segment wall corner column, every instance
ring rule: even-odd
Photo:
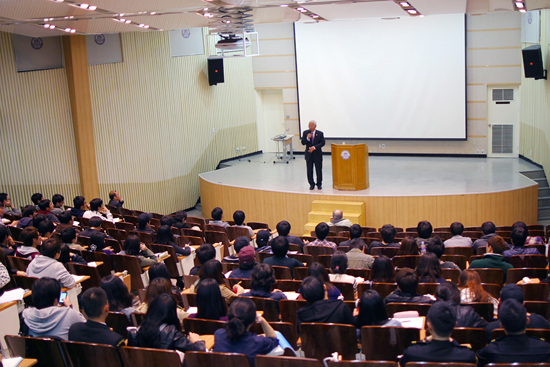
[[[88,68],[86,44],[86,37],[82,35],[72,35],[62,37],[71,109],[78,165],[82,195],[86,197],[88,202],[94,198],[100,197],[97,169],[93,124],[93,119]]]

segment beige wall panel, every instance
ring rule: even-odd
[[[278,71],[283,72],[290,72],[295,73],[295,64],[293,55],[283,55],[275,57],[273,56],[263,57],[255,57],[253,60],[254,72]]]
[[[282,88],[296,88],[296,77],[294,72],[280,72],[280,70],[273,70],[273,73],[262,72],[254,73],[254,82],[255,88]]]
[[[296,106],[297,106],[298,99],[296,86],[294,85],[293,87],[289,88],[284,88],[283,91],[283,98],[285,103],[296,103]],[[297,111],[297,107],[296,107],[296,111]]]
[[[485,118],[481,118],[478,120],[469,120],[468,123],[468,135],[471,137],[479,136],[483,136],[487,135],[488,128],[487,125],[487,121]]]
[[[294,40],[292,37],[288,38],[282,38],[277,37],[266,39],[262,38],[260,34],[260,56],[267,56],[265,57],[280,55],[295,55]]]
[[[256,30],[259,34],[260,40],[271,40],[290,39],[292,42],[294,35],[294,30],[293,23],[283,23],[279,24],[260,24],[256,25]]]
[[[497,65],[468,67],[467,74],[467,79],[468,83],[473,83],[471,82],[490,84],[495,83],[504,84],[517,84],[520,82],[521,70],[522,64],[506,64],[504,65]]]
[[[507,24],[505,28],[520,28],[521,22],[520,14],[516,12],[497,12],[493,13],[489,13],[479,16],[467,16],[467,29],[482,29],[487,30],[498,29],[503,28],[503,24]]]
[[[40,192],[47,198],[58,192],[66,196],[66,204],[72,204],[72,198],[81,192],[71,116],[66,74],[64,69],[47,70],[18,73],[16,69],[11,34],[0,32],[0,79],[2,87],[0,89],[0,139],[2,143],[2,169],[0,173],[0,191],[9,193],[14,205],[19,206],[31,203],[30,196],[36,192]]]
[[[520,46],[509,49],[502,49],[480,50],[468,51],[468,60],[467,62],[469,66],[503,65],[516,65],[521,64],[522,60],[521,51]]]

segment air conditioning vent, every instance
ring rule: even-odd
[[[513,153],[513,125],[492,125],[492,151],[494,154],[498,154]]]
[[[513,93],[513,89],[493,89],[493,93],[492,100],[495,101],[512,101],[514,96]]]

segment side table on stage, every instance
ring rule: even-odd
[[[294,159],[293,150],[292,135],[278,135],[272,138],[273,141],[277,142],[277,147],[276,160],[272,163],[286,163],[288,164],[290,160]]]

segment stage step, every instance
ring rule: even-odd
[[[312,209],[308,214],[308,223],[305,224],[304,229],[304,235],[310,236],[311,231],[315,230],[316,225],[321,222],[327,222],[331,219],[333,211],[337,209],[343,210],[344,218],[349,219],[352,223],[364,226],[366,225],[366,217],[365,202],[334,201],[322,200],[316,200],[312,202]]]
[[[538,221],[544,221],[550,219],[550,189],[544,170],[541,169],[532,171],[520,172],[522,174],[536,182],[538,185]]]

